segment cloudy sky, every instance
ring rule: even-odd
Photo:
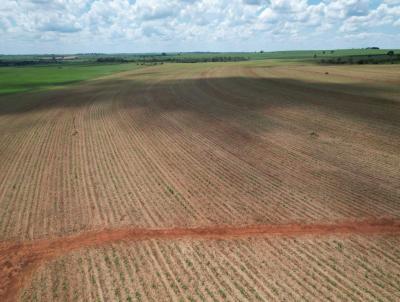
[[[0,53],[66,53],[89,52],[123,52],[200,51],[240,51],[306,49],[322,49],[379,46],[383,48],[400,48],[400,0],[196,0],[0,0]]]

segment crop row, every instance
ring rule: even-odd
[[[32,281],[22,293],[22,301],[219,301],[268,301],[272,300],[337,301],[397,301],[400,297],[399,271],[400,267],[399,237],[362,237],[356,236],[343,239],[332,237],[323,239],[319,238],[285,239],[281,238],[204,241],[181,240],[172,242],[151,240],[142,242],[117,244],[96,250],[92,249],[74,253],[56,260],[41,268]]]
[[[97,228],[129,225],[133,227],[164,227],[227,224],[231,225],[301,221],[309,222],[400,215],[398,181],[399,158],[392,152],[397,143],[391,137],[400,130],[395,122],[391,125],[368,115],[350,118],[335,107],[321,107],[330,94],[306,86],[290,85],[282,79],[269,79],[253,69],[229,66],[212,68],[208,65],[192,67],[157,66],[146,69],[147,73],[135,71],[111,79],[84,84],[67,90],[43,93],[40,100],[20,112],[0,114],[0,239],[32,239]],[[350,102],[348,95],[340,95],[343,103]],[[357,132],[352,144],[348,131]],[[361,102],[357,98],[351,106]],[[379,112],[389,110],[378,107]],[[311,137],[309,131],[317,131]],[[367,121],[373,126],[366,128]],[[388,129],[387,134],[379,132]]]

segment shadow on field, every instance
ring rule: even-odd
[[[23,94],[0,98],[0,118],[8,114],[23,115],[23,118],[4,126],[10,137],[21,128],[30,129],[32,119],[26,118],[31,113],[37,113],[33,120],[42,121],[47,118],[50,124],[61,120],[62,138],[67,143],[75,139],[85,143],[88,137],[93,136],[94,141],[101,140],[106,144],[130,140],[135,136],[135,142],[146,141],[142,146],[154,146],[154,154],[158,154],[160,165],[179,171],[181,158],[193,158],[195,162],[210,161],[206,168],[212,170],[214,162],[219,162],[219,167],[232,187],[239,182],[256,191],[253,180],[243,167],[239,169],[239,163],[257,174],[260,179],[272,179],[277,188],[287,187],[293,194],[327,203],[327,211],[333,211],[337,197],[344,202],[360,201],[395,204],[391,209],[398,209],[398,191],[394,184],[399,179],[398,166],[398,152],[400,145],[400,103],[382,96],[388,92],[381,87],[349,84],[313,83],[285,78],[223,77],[165,80],[157,75],[147,74],[139,76],[129,75],[124,78],[112,78],[88,82],[64,89],[39,93]],[[107,130],[129,134],[115,141]],[[75,110],[85,109],[75,129]],[[53,114],[41,115],[47,110],[62,109]],[[114,161],[114,152],[101,160]],[[115,153],[125,157],[128,149],[119,152],[117,147]],[[144,153],[149,150],[143,150],[139,142],[136,149]],[[84,132],[79,129],[82,125],[88,126]],[[232,165],[221,166],[232,160]],[[135,153],[136,144],[131,150]],[[186,177],[191,178],[189,171]]]
[[[372,121],[395,127],[400,127],[400,102],[378,96],[388,91],[382,87],[358,84],[314,83],[285,78],[272,78],[237,77],[215,78],[181,79],[155,82],[154,80],[141,81],[140,76],[151,77],[151,72],[144,75],[137,74],[133,77],[99,80],[51,91],[0,96],[0,115],[28,113],[58,108],[77,108],[91,104],[112,102],[116,101],[122,103],[127,110],[136,108],[145,110],[154,119],[162,113],[185,112],[192,115],[192,117],[201,116],[217,120],[233,120],[242,121],[259,119],[268,127],[268,113],[272,114],[278,110],[294,108],[328,116],[368,123]],[[249,127],[253,124],[248,122]]]

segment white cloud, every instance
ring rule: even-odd
[[[375,9],[371,11],[365,16],[352,16],[345,21],[341,27],[341,31],[348,32],[352,32],[361,30],[365,30],[371,28],[375,28],[379,26],[388,25],[395,26],[399,22],[400,18],[400,6],[389,6],[385,4],[381,4]]]
[[[371,8],[369,0],[322,0],[315,5],[306,0],[113,0],[3,0],[0,9],[0,32],[7,43],[0,44],[0,52],[21,52],[30,47],[35,47],[38,51],[44,48],[89,51],[88,46],[109,51],[157,51],[164,48],[168,50],[246,50],[266,48],[297,48],[303,40],[305,46],[317,43],[320,48],[325,48],[326,35],[337,35],[334,40],[340,41],[340,31],[348,33],[361,34],[365,31],[385,25],[382,34],[400,26],[400,0],[382,0],[376,8]],[[51,45],[49,41],[58,42]],[[21,45],[27,46],[21,50]]]
[[[389,5],[400,5],[400,0],[386,0],[383,2]]]

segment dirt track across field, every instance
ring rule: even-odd
[[[148,229],[125,228],[119,229],[109,229],[98,231],[87,232],[76,235],[50,240],[38,240],[34,242],[22,243],[3,243],[0,247],[0,295],[0,301],[14,301],[19,291],[34,270],[43,262],[63,255],[74,250],[105,245],[122,241],[129,241],[155,239],[178,239],[182,238],[205,239],[230,239],[238,237],[263,236],[283,236],[292,237],[308,235],[319,236],[341,234],[400,234],[400,220],[382,219],[371,220],[354,221],[326,224],[293,224],[271,225],[258,225],[237,227],[225,226],[194,228]]]

